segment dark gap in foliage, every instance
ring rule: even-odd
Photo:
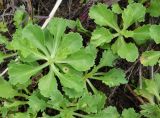
[[[51,108],[46,108],[45,113],[50,116],[54,116],[59,114],[60,112],[58,110]]]

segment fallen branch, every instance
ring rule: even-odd
[[[42,27],[43,30],[46,26],[47,26],[50,21],[54,16],[56,12],[62,1],[63,0],[57,0],[57,1],[54,7],[50,13],[49,16],[48,20],[47,18]]]

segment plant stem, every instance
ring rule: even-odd
[[[55,66],[56,65],[52,64],[51,67],[54,72],[58,77],[63,78],[64,78],[64,77]]]
[[[74,113],[73,115],[83,118],[85,117],[85,115],[77,113]]]
[[[6,106],[6,108],[9,108],[7,109],[21,105],[24,105],[28,103],[25,101],[16,101],[12,103],[11,104]]]
[[[16,54],[18,53],[13,53],[11,54],[7,54],[4,58],[4,59],[18,55]]]
[[[29,96],[25,95],[27,94],[18,93],[17,96],[23,97],[27,99],[28,99]]]
[[[86,80],[90,87],[94,93],[97,93],[97,90],[96,89],[89,80],[88,78],[87,80]]]
[[[114,39],[115,38],[119,36],[121,34],[117,33],[114,33],[116,34],[113,34]]]
[[[103,72],[98,72],[100,73],[95,73],[94,76],[102,75],[106,74]]]

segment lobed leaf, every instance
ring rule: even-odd
[[[2,98],[6,98],[6,99],[10,98],[14,98],[13,97],[18,95],[17,91],[14,89],[13,88],[9,83],[10,82],[8,82],[1,77],[0,78],[0,97]]]
[[[67,26],[67,20],[60,18],[53,18],[55,19],[51,20],[47,28],[52,35],[54,36],[54,40],[60,40],[61,37],[62,39],[62,35],[63,36]]]
[[[15,28],[19,28],[21,26],[24,19],[26,15],[24,9],[22,8],[20,9],[18,9],[15,11],[13,21],[14,19],[14,25],[17,27]]]
[[[117,14],[121,14],[123,11],[118,3],[116,3],[112,5],[112,11]]]
[[[46,103],[43,99],[39,98],[37,94],[35,93],[33,93],[30,97],[29,95],[29,99],[28,103],[29,107],[33,112],[34,113],[41,111],[43,111],[46,107],[47,104]]]
[[[82,44],[83,39],[82,39],[81,35],[77,33],[72,33],[72,32],[68,34],[65,34],[63,38],[61,43],[60,44],[56,57],[56,58],[60,59],[64,59],[68,57],[67,56],[74,53],[78,51],[82,48],[83,45]]]
[[[160,36],[159,38],[160,30],[160,25],[151,25],[150,30],[150,35],[152,39],[157,43],[155,44],[159,44],[160,42]]]
[[[120,57],[127,60],[127,61],[132,62],[133,62],[138,58],[139,54],[138,49],[134,43],[126,43],[122,37],[118,38],[116,42],[112,45],[112,48],[113,52],[117,52]]]
[[[84,49],[83,48],[77,52],[69,56],[67,56],[69,57],[65,59],[64,62],[70,65],[74,68],[79,71],[84,71],[88,70],[93,66],[95,62],[94,61],[96,57],[95,58],[96,50],[95,48],[92,48],[89,46]]]
[[[123,29],[126,29],[131,25],[136,22],[140,22],[144,21],[144,20],[146,9],[142,4],[138,3],[132,3],[128,5],[126,9],[125,8],[122,14],[123,24]]]
[[[104,106],[105,102],[105,98],[106,98],[104,94],[100,93],[96,93],[98,94],[92,95],[87,94],[82,97],[79,101],[77,107],[84,111],[88,113],[97,113],[102,110],[102,109]],[[95,101],[97,102],[92,102]]]
[[[151,51],[153,50],[149,51],[143,52],[142,56],[140,58],[141,63],[145,66],[155,66],[153,65],[157,64],[158,61],[160,57],[160,51]]]
[[[93,33],[92,32],[91,43],[92,44],[96,47],[97,47],[104,43],[110,43],[113,38],[113,36],[108,29],[107,29],[103,27],[95,29]]]
[[[106,73],[102,76],[100,77],[96,77],[97,80],[103,80],[101,81],[110,87],[112,87],[119,86],[121,84],[126,84],[127,82],[126,78],[125,80],[125,75],[124,71],[120,69],[114,69],[116,68],[113,69]]]
[[[151,38],[150,33],[150,26],[152,25],[144,25],[140,27],[139,27],[133,31],[133,36],[132,36],[137,44],[144,44],[147,40]]]
[[[160,15],[160,6],[159,8],[160,4],[160,1],[158,0],[151,0],[149,8],[148,7],[147,12],[149,12],[151,16],[155,17],[159,17]]]
[[[84,118],[119,118],[120,116],[116,108],[111,106],[110,106],[106,108],[97,114],[93,115],[89,115]]]
[[[108,66],[113,67],[113,64],[114,62],[117,58],[117,56],[113,54],[113,52],[109,49],[107,50],[105,50],[102,55],[102,57],[99,64],[99,67]]]
[[[64,74],[62,79],[61,77],[60,80],[60,81],[63,86],[64,87],[72,89],[78,92],[82,92],[84,90],[85,86],[85,84],[81,77],[73,73],[74,74],[71,74],[67,73],[69,74]]]
[[[147,118],[156,118],[160,117],[160,106],[159,105],[145,104],[143,105],[141,105],[142,111],[141,109],[141,114],[145,116]]]
[[[90,18],[94,19],[95,23],[101,26],[108,26],[116,30],[119,30],[119,28],[117,24],[117,18],[115,14],[109,9],[107,7],[105,4],[98,3],[97,5],[92,6],[89,12],[89,14]]]
[[[140,115],[138,113],[137,114],[133,108],[128,108],[130,109],[124,109],[122,113],[122,118],[140,118]]]
[[[40,89],[40,93],[45,97],[50,97],[54,95],[54,93],[58,91],[57,86],[58,86],[57,83],[56,79],[53,74],[53,72],[49,72],[48,74],[44,76],[39,80],[38,87]]]
[[[42,69],[48,65],[45,64],[40,66],[28,65],[26,64],[14,63],[13,62],[9,64],[8,67],[8,71],[10,79],[10,81],[9,79],[10,83],[14,85],[19,84],[25,84],[30,78],[31,77]]]
[[[39,26],[30,24],[28,25],[24,28],[22,32],[22,37],[23,35],[24,39],[27,39],[32,45],[32,47],[33,45],[35,49],[36,48],[40,50],[47,56],[49,55],[49,53],[45,46],[45,37],[43,32]]]

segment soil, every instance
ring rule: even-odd
[[[126,71],[127,77],[128,81],[129,79],[129,84],[114,88],[110,88],[105,85],[99,81],[92,81],[92,82],[97,89],[103,92],[108,96],[108,100],[106,101],[106,105],[112,105],[117,107],[121,113],[122,109],[131,107],[135,108],[135,110],[139,111],[140,109],[139,107],[141,103],[141,99],[136,96],[133,91],[136,86],[138,86],[139,82],[139,71],[142,71],[144,77],[148,78],[149,76],[150,78],[150,68],[142,67],[142,66],[139,61],[138,61],[134,63],[129,63],[126,61],[121,59],[117,61],[116,66],[117,68],[121,68]],[[56,1],[57,0],[7,0],[3,0],[3,2],[0,1],[0,20],[5,20],[7,23],[7,27],[8,25],[9,32],[5,34],[7,37],[11,38],[12,33],[16,30],[13,24],[13,14],[16,8],[22,5],[24,5],[25,6],[27,11],[30,15],[30,17],[37,18],[39,24],[42,25],[45,20],[48,16],[54,5]],[[96,0],[89,0],[89,2],[83,4],[78,0],[63,0],[63,2],[57,11],[55,16],[70,19],[75,19],[79,18],[81,21],[84,27],[87,29],[94,30],[92,29],[96,26],[95,25],[87,16],[89,7],[93,5]],[[147,45],[142,46],[139,49],[140,52],[147,50],[152,49],[158,50],[160,46],[155,46],[155,44],[149,44],[149,46]],[[127,2],[126,1],[128,0],[99,0],[104,3],[110,5],[114,2],[115,2],[119,1],[121,5],[126,6]],[[0,67],[0,72],[2,72],[6,67],[8,63],[8,60],[6,60],[5,63],[1,64]],[[52,115],[57,113],[58,112],[52,109],[47,109],[48,114]],[[5,50],[3,46],[0,46],[0,50]],[[155,67],[155,71],[159,71],[159,68]],[[27,108],[21,108],[22,111]],[[157,19],[156,22],[159,22],[159,19]],[[104,71],[106,71],[106,68],[104,68]],[[37,86],[35,84],[33,88]]]

